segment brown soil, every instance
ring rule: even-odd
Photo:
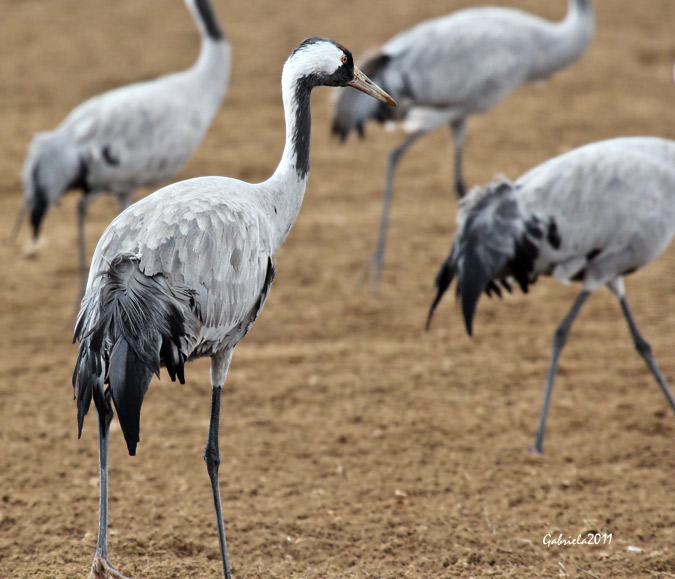
[[[375,238],[386,154],[402,137],[372,126],[367,140],[342,146],[328,137],[330,93],[324,88],[314,95],[313,167],[303,210],[286,244],[278,254],[278,274],[265,311],[237,352],[226,387],[222,420],[222,491],[234,575],[239,578],[537,577],[675,577],[675,450],[675,419],[641,359],[635,354],[617,303],[603,290],[589,300],[563,353],[544,460],[524,454],[534,434],[553,331],[577,292],[544,279],[527,295],[480,301],[473,340],[466,337],[458,308],[446,298],[429,333],[422,331],[435,273],[451,242],[456,206],[451,193],[450,133],[438,130],[411,151],[400,167],[386,268],[379,300],[354,284]],[[68,323],[78,285],[74,217],[76,195],[70,195],[46,218],[44,247],[27,254],[28,229],[22,230],[18,246],[0,244],[1,281],[0,404],[0,577],[85,577],[95,551],[97,521],[97,442],[94,416],[90,414],[81,440],[77,440],[70,379],[76,352]],[[199,43],[182,2],[0,0],[0,135],[0,229],[7,235],[21,201],[19,170],[32,134],[56,126],[77,103],[103,90],[184,67],[194,59]],[[599,31],[586,57],[542,87],[527,87],[471,125],[466,167],[471,183],[483,182],[500,172],[513,177],[553,155],[588,142],[620,135],[649,134],[675,138],[673,0],[595,0]],[[218,577],[220,567],[209,485],[202,457],[211,400],[207,361],[190,365],[185,387],[163,379],[152,384],[143,409],[142,441],[136,458],[129,457],[115,422],[111,450],[111,561],[135,578]],[[277,164],[284,140],[279,81],[281,67],[290,50],[307,35],[330,35],[360,54],[411,24],[476,2],[264,0],[251,2],[214,1],[235,48],[231,91],[207,138],[180,177],[220,173],[253,181],[264,180]],[[633,310],[667,377],[674,381],[675,249],[627,281]],[[566,537],[588,532],[612,533],[611,545],[544,546],[546,533]],[[95,202],[87,225],[90,249],[116,211],[111,199]],[[564,2],[500,1],[556,19],[564,12]]]

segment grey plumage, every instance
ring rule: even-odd
[[[104,381],[110,383],[110,394],[115,405],[130,454],[134,456],[139,438],[140,408],[152,375],[159,376],[160,364],[165,364],[172,379],[184,383],[184,355],[181,342],[186,334],[186,314],[194,318],[195,299],[191,288],[178,285],[170,288],[164,276],[145,276],[140,272],[137,256],[121,253],[114,257],[108,268],[99,273],[100,293],[98,299],[90,299],[84,304],[75,329],[75,338],[81,341],[73,382],[77,392],[78,408],[78,436],[82,431],[83,423],[96,387],[98,398],[103,399]]]
[[[116,572],[107,560],[107,444],[109,423],[116,408],[130,454],[135,454],[140,435],[140,414],[142,402],[153,373],[166,366],[172,379],[183,380],[184,362],[210,356],[213,392],[211,419],[205,455],[212,486],[224,576],[229,579],[230,573],[218,481],[218,433],[220,396],[235,347],[248,331],[264,305],[274,277],[273,255],[287,237],[302,203],[309,171],[310,93],[315,85],[354,86],[377,98],[394,102],[354,66],[350,52],[329,40],[312,37],[301,44],[291,55],[283,68],[282,83],[286,128],[286,142],[282,159],[274,174],[264,183],[252,184],[224,177],[205,177],[183,181],[163,188],[126,209],[106,229],[95,250],[74,338],[81,340],[73,380],[78,406],[79,433],[92,398],[99,416],[100,465],[101,482],[99,536],[92,574],[93,578]]]
[[[208,0],[185,0],[201,32],[202,41],[200,55],[192,68],[156,79],[119,88],[91,98],[75,108],[54,131],[39,133],[34,137],[22,170],[24,197],[23,211],[29,211],[34,237],[38,237],[43,220],[50,207],[69,190],[80,189],[83,193],[78,208],[78,228],[82,290],[86,276],[86,257],[84,243],[84,221],[88,203],[101,192],[115,195],[121,210],[130,204],[133,190],[166,181],[178,173],[201,142],[225,95],[230,73],[230,45],[222,33]]]
[[[542,80],[578,59],[590,43],[594,30],[594,17],[590,0],[569,0],[568,13],[561,22],[551,22],[519,10],[490,7],[461,10],[446,16],[426,21],[398,34],[366,58],[361,64],[364,71],[398,100],[399,106],[393,111],[369,101],[349,89],[341,89],[333,113],[332,132],[344,141],[353,130],[363,135],[367,121],[398,122],[409,137],[389,155],[382,213],[376,248],[369,262],[372,292],[376,293],[385,250],[389,214],[396,166],[409,147],[425,134],[443,125],[451,127],[455,146],[455,188],[459,197],[464,196],[465,186],[462,171],[462,154],[469,115],[484,113],[506,98],[522,84]]]
[[[649,345],[639,333],[626,300],[623,278],[655,259],[666,249],[675,234],[675,141],[645,137],[616,139],[590,144],[550,160],[533,169],[514,182],[500,180],[475,190],[462,201],[458,218],[459,227],[450,254],[436,277],[437,294],[430,309],[427,327],[440,300],[455,278],[457,296],[461,303],[467,331],[471,336],[473,318],[481,293],[501,295],[500,285],[509,289],[512,279],[526,292],[539,275],[550,275],[564,283],[575,281],[582,283],[582,290],[573,307],[556,332],[538,432],[532,450],[542,454],[547,413],[559,356],[572,324],[589,293],[604,285],[619,299],[637,349],[646,362],[675,411],[675,400],[651,353]]]

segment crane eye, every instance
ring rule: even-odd
[[[348,60],[347,56],[343,54],[341,58],[341,62],[344,64],[346,64]]]

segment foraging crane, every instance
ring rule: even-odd
[[[310,38],[299,45],[285,63],[281,77],[286,126],[286,141],[282,158],[274,174],[264,183],[252,184],[224,177],[206,177],[187,180],[165,187],[128,208],[113,221],[101,237],[93,257],[86,291],[75,329],[75,338],[81,340],[73,380],[77,400],[79,434],[92,397],[99,416],[100,490],[99,536],[91,577],[121,576],[107,561],[107,463],[109,426],[115,406],[130,455],[134,455],[138,441],[141,404],[153,374],[164,364],[173,380],[184,381],[183,363],[201,357],[211,358],[212,406],[205,456],[213,493],[224,575],[231,578],[218,484],[218,434],[221,392],[236,344],[244,337],[262,309],[274,276],[273,255],[286,238],[296,218],[302,202],[309,172],[310,94],[313,86],[352,86],[377,99],[394,106],[394,101],[354,66],[351,52],[328,39]]]
[[[477,188],[460,203],[459,227],[449,256],[436,277],[437,294],[430,309],[427,328],[436,307],[453,280],[457,278],[457,295],[461,302],[467,333],[472,335],[472,322],[478,300],[482,293],[502,295],[499,283],[509,290],[514,279],[525,293],[540,275],[551,275],[563,283],[579,281],[583,288],[555,333],[538,430],[530,452],[542,455],[548,410],[559,358],[572,324],[591,292],[604,285],[618,298],[635,346],[647,364],[675,412],[675,399],[653,356],[649,345],[640,334],[626,299],[623,277],[656,259],[667,247],[675,234],[675,141],[645,137],[612,139],[587,145],[550,160],[528,172],[513,183],[500,179],[482,189]]]
[[[361,68],[399,102],[395,111],[362,98],[357,92],[347,89],[340,91],[333,114],[332,132],[344,141],[354,129],[363,137],[365,123],[372,119],[382,123],[400,123],[407,136],[403,143],[389,153],[381,217],[375,250],[366,264],[366,272],[370,272],[372,294],[377,293],[383,262],[396,167],[406,151],[424,135],[444,125],[450,125],[455,149],[454,161],[455,187],[459,199],[466,193],[461,164],[469,115],[485,113],[507,97],[522,84],[543,80],[577,60],[587,48],[594,33],[594,16],[590,0],[569,0],[567,15],[561,22],[551,22],[520,10],[492,7],[464,9],[446,16],[423,22],[395,36],[362,62]]]
[[[89,203],[100,194],[106,192],[114,195],[121,211],[130,204],[134,189],[155,185],[171,178],[178,173],[201,142],[225,95],[231,68],[231,49],[212,8],[210,0],[184,0],[201,33],[201,47],[199,57],[191,68],[150,81],[125,86],[91,98],[74,109],[54,131],[38,133],[32,141],[22,172],[24,202],[17,223],[17,230],[25,212],[29,210],[34,239],[38,238],[43,220],[49,208],[69,190],[80,189],[82,194],[77,207],[81,294],[84,293],[87,275],[84,223]]]

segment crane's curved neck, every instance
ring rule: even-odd
[[[272,176],[262,185],[267,194],[270,211],[274,213],[274,220],[279,229],[275,249],[283,243],[300,210],[309,174],[310,162],[311,111],[310,104],[311,91],[314,85],[311,77],[303,74],[295,68],[293,61],[289,60],[284,67],[282,78],[282,92],[286,130],[286,137],[284,149],[280,162]]]
[[[188,7],[200,30],[203,40],[210,40],[216,42],[224,41],[226,38],[211,4],[210,0],[185,0]]]
[[[595,30],[595,17],[590,0],[568,0],[568,9],[565,18],[561,21],[551,24],[549,32],[538,38],[537,55],[534,68],[529,80],[538,80],[546,78],[555,72],[567,66],[579,58],[589,45]]]
[[[289,74],[282,76],[282,91],[286,129],[286,140],[283,155],[276,172],[285,172],[294,173],[299,181],[306,182],[310,166],[311,109],[310,104],[312,86],[307,76],[297,77]]]
[[[592,9],[591,0],[568,0],[568,13],[575,10],[579,12],[591,12],[592,14]]]
[[[202,93],[199,98],[205,98],[204,89],[213,102],[214,109],[213,114],[224,97],[229,79],[231,66],[231,47],[211,5],[210,0],[185,0],[186,4],[190,11],[199,29],[201,37],[201,46],[199,56],[191,68],[187,71],[188,76],[184,79],[190,89]]]

